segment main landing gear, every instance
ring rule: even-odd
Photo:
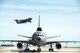
[[[26,52],[30,51],[29,48],[27,48],[23,51],[28,51]]]
[[[52,47],[52,44],[50,44],[50,46],[49,51],[53,52],[54,51]]]
[[[28,47],[28,44],[26,44],[26,49],[23,51],[28,51],[26,52],[30,51]]]

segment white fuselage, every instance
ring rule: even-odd
[[[31,41],[32,45],[36,45],[36,46],[40,47],[46,44],[46,37],[45,33],[44,33],[41,31],[37,31],[33,34],[32,39]]]

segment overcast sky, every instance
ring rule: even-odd
[[[47,37],[59,35],[61,35],[63,36],[56,38],[50,40],[79,40],[80,42],[80,1],[78,0],[0,0],[0,39],[23,39],[21,40],[25,39],[24,40],[27,38],[19,37],[16,35],[19,34],[29,36],[33,36],[31,35],[35,32],[38,25],[38,17],[40,14],[41,20],[41,26]],[[18,19],[25,19],[30,17],[32,17],[32,23],[20,24],[15,24],[17,23],[13,20]]]

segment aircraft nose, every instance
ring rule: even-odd
[[[39,37],[37,37],[37,40],[40,41],[42,39]]]

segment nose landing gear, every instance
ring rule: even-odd
[[[53,49],[51,48],[50,47],[49,51],[53,52]]]
[[[23,50],[29,52],[30,51],[29,48],[25,48],[27,49]]]
[[[39,47],[37,50],[37,52],[41,52],[41,48]]]

